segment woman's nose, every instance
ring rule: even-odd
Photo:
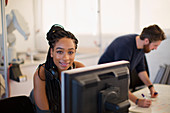
[[[64,61],[65,60],[69,59],[69,56],[66,52],[63,57]]]

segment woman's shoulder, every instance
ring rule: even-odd
[[[34,78],[37,79],[41,79],[39,80],[45,81],[45,64],[41,64],[43,65],[39,65],[39,66],[34,74]]]
[[[84,67],[86,66],[82,63],[78,61],[74,61],[75,67],[75,68],[79,68]]]

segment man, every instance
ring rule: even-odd
[[[166,39],[165,35],[162,29],[157,25],[151,25],[151,26],[144,28],[140,35],[136,34],[132,34],[121,36],[115,39],[108,47],[104,53],[99,60],[99,64],[117,61],[124,60],[126,60],[130,62],[130,72],[134,69],[136,69],[137,72],[139,77],[144,83],[146,85],[147,85],[153,98],[158,96],[157,92],[155,90],[151,82],[145,69],[144,58],[145,53],[149,53],[152,50],[156,50],[161,43],[162,41]],[[129,99],[136,104],[141,107],[149,107],[151,104],[151,100],[147,99],[139,99],[129,91]]]

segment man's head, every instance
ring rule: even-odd
[[[140,36],[140,39],[144,41],[144,43],[143,48],[145,53],[148,53],[152,50],[157,49],[157,48],[160,44],[162,41],[166,39],[166,37],[162,29],[157,25],[150,25],[149,27],[145,27],[142,32]]]

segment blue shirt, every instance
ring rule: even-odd
[[[136,40],[136,36],[139,36],[136,34],[130,34],[126,35],[118,37],[114,40],[112,42],[107,48],[106,50],[100,58],[98,64],[107,63],[117,61],[125,60],[130,62],[130,71],[134,70],[132,69],[136,69],[136,70],[138,73],[142,71],[145,71],[144,57],[145,53],[144,53],[143,49],[137,49]]]

